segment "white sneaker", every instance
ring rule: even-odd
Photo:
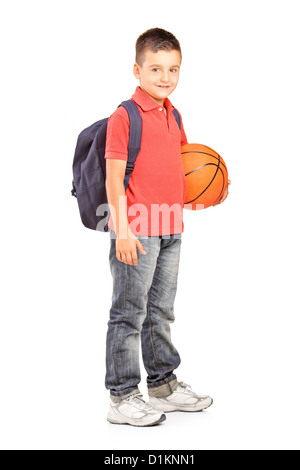
[[[172,394],[164,398],[150,397],[149,402],[150,405],[157,410],[165,412],[180,411],[192,412],[201,411],[211,406],[213,402],[212,398],[208,396],[200,396],[195,393],[191,390],[191,387],[183,382],[180,382]]]
[[[135,426],[150,426],[158,424],[166,420],[166,416],[161,412],[154,409],[144,401],[141,393],[133,394],[117,403],[115,403],[111,400],[107,419],[110,423],[117,424],[129,424]]]

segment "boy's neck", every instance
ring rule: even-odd
[[[149,93],[147,93],[140,85],[141,90],[150,97],[150,99],[159,105],[163,107],[164,107],[164,105],[165,99],[161,99],[161,100],[153,98]]]

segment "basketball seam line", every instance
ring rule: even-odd
[[[222,161],[218,160],[220,159],[220,157],[219,153],[217,158],[216,156],[205,152],[193,151],[188,151],[186,152],[182,152],[181,156],[182,155],[184,155],[190,153],[195,153],[207,155],[212,157],[219,161],[220,161],[220,162],[227,170],[226,164]]]
[[[207,190],[214,180],[218,172],[218,170],[220,170],[223,176],[223,181],[222,190],[220,194],[222,193],[224,185],[224,175],[223,171],[220,167],[219,165],[220,161],[220,155],[219,158],[219,162],[217,166],[217,169],[214,175],[214,176],[208,185],[197,197],[192,200],[185,203],[185,204],[189,204],[193,202],[197,199]],[[208,163],[198,168],[202,168],[209,165],[216,166],[216,164],[212,163]],[[186,175],[185,176],[197,170],[196,168],[195,170],[193,170]],[[215,202],[217,202],[220,196],[221,195],[219,195]],[[199,152],[197,153],[201,153],[203,152]]]

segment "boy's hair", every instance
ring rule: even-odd
[[[136,63],[141,66],[143,65],[145,52],[147,49],[153,52],[157,52],[161,50],[167,50],[165,51],[175,50],[179,51],[182,57],[180,44],[176,37],[171,33],[163,29],[158,28],[154,28],[148,30],[139,36],[136,42]]]

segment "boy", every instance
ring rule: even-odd
[[[134,73],[140,84],[131,99],[137,104],[142,120],[142,133],[141,148],[125,194],[124,177],[128,155],[129,121],[127,111],[121,106],[110,117],[108,123],[106,149],[106,169],[107,173],[106,188],[111,214],[108,224],[111,230],[109,262],[113,280],[113,291],[107,335],[106,374],[106,388],[110,390],[111,400],[107,420],[112,423],[147,426],[160,423],[166,419],[164,412],[173,411],[201,411],[209,407],[214,401],[208,396],[198,396],[184,382],[178,382],[174,370],[180,365],[180,357],[171,340],[169,323],[174,322],[173,307],[176,292],[181,240],[183,229],[182,212],[186,188],[186,183],[182,165],[181,148],[187,141],[182,121],[180,130],[173,113],[174,108],[168,98],[177,86],[181,62],[181,51],[179,42],[172,34],[162,29],[155,28],[147,31],[137,39]],[[148,375],[147,379],[149,403],[144,401],[138,387],[140,381],[139,356],[139,344],[141,339],[143,363]]]

